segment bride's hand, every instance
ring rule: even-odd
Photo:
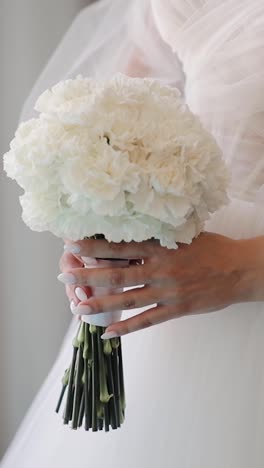
[[[82,300],[88,299],[91,295],[91,289],[87,286],[88,287],[83,286],[80,289],[77,285],[66,284],[66,293],[70,301],[71,310],[73,311]],[[78,257],[69,252],[65,251],[60,260],[60,270],[65,273],[71,269],[77,269],[84,268],[84,264],[82,260]]]
[[[259,294],[257,278],[263,275],[263,260],[258,264],[254,240],[234,240],[227,237],[211,233],[203,233],[189,245],[181,244],[177,251],[161,247],[157,241],[136,242],[115,244],[102,240],[86,240],[73,243],[66,242],[66,250],[61,262],[63,274],[59,276],[60,280],[67,284],[70,299],[75,301],[74,291],[77,285],[88,293],[90,286],[102,286],[118,288],[139,287],[118,294],[100,297],[91,297],[72,309],[75,314],[95,314],[106,311],[132,309],[148,306],[152,306],[147,310],[127,319],[112,325],[106,330],[112,334],[122,335],[178,317],[215,311],[236,303],[263,299]],[[85,269],[79,258],[74,255],[97,258],[143,259],[142,264],[132,264],[128,267],[122,268]]]

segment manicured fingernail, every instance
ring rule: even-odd
[[[83,289],[79,287],[78,286],[75,290],[75,294],[77,298],[81,301],[85,301],[89,298],[88,297]]]
[[[71,273],[63,273],[58,275],[57,279],[63,283],[68,284],[76,284],[76,280],[75,276]]]
[[[78,305],[76,308],[76,306],[72,309],[72,313],[78,315],[87,315],[91,314],[92,310],[88,305]]]
[[[64,250],[67,252],[69,252],[73,254],[79,254],[81,250],[80,246],[77,244],[65,244],[64,246]]]
[[[70,304],[70,308],[72,313],[74,313],[74,311],[76,307],[74,301],[72,300]]]
[[[82,257],[83,262],[88,266],[97,265],[98,263],[96,259],[95,258],[87,257]]]
[[[119,335],[115,332],[108,332],[104,333],[102,336],[101,334],[101,339],[105,340],[118,337]]]

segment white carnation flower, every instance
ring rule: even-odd
[[[229,176],[219,148],[214,139],[202,126],[198,118],[194,116],[183,102],[179,91],[150,79],[129,78],[120,74],[107,81],[100,81],[79,77],[59,83],[50,90],[45,91],[38,99],[35,109],[41,114],[37,118],[21,124],[10,146],[10,150],[4,157],[4,167],[9,177],[15,179],[25,192],[21,199],[24,220],[32,229],[40,231],[49,230],[58,236],[75,240],[96,234],[104,234],[109,241],[141,241],[152,238],[159,239],[161,245],[171,248],[177,248],[177,242],[190,243],[201,231],[210,214],[227,202],[227,187]]]

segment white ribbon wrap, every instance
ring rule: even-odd
[[[92,325],[103,327],[107,327],[112,324],[120,321],[122,314],[122,310],[120,311],[115,311],[105,312],[97,314],[85,315],[82,316],[82,321],[88,323]],[[85,264],[85,268],[123,268],[128,266],[129,262],[128,260],[94,260],[86,257],[82,257],[82,259]],[[121,292],[124,290],[121,288],[97,287],[92,288],[92,293],[93,297],[103,296],[116,294]]]

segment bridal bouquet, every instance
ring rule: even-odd
[[[59,83],[39,97],[35,109],[39,112],[39,116],[20,125],[10,146],[10,150],[4,157],[4,167],[9,177],[16,180],[25,192],[20,199],[23,211],[23,219],[30,228],[37,231],[48,230],[60,237],[76,240],[92,237],[101,237],[114,242],[142,241],[155,238],[165,248],[176,249],[178,243],[190,243],[201,231],[208,216],[228,201],[227,194],[228,174],[218,145],[184,103],[178,90],[164,85],[154,80],[130,78],[119,74],[107,81],[100,81],[79,77]],[[101,315],[83,318],[73,342],[73,356],[72,361],[63,378],[63,385],[57,408],[59,410],[65,393],[64,423],[76,428],[84,425],[86,430],[115,429],[123,423],[125,411],[125,401],[121,343],[119,338],[103,341],[100,337],[110,323],[121,318],[105,313],[102,321]],[[95,294],[101,294],[97,287]]]

